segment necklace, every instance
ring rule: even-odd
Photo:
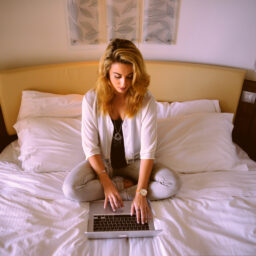
[[[122,136],[120,132],[121,132],[123,120],[121,121],[120,126],[118,131],[116,124],[116,120],[113,120],[114,128],[114,133],[113,137],[115,141],[120,142],[122,140]]]

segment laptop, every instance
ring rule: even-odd
[[[140,237],[152,237],[157,235],[163,230],[156,230],[152,218],[146,223],[142,224],[137,223],[136,215],[132,216],[130,215],[131,205],[132,201],[123,201],[124,207],[120,208],[113,212],[109,203],[106,209],[104,208],[104,200],[90,202],[90,206],[88,224],[88,231],[84,233],[90,239],[98,239],[117,238]]]

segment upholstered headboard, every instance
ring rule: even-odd
[[[219,99],[222,111],[225,112],[236,112],[243,83],[245,74],[244,70],[233,68],[217,66],[188,63],[155,61],[146,61],[147,70],[151,77],[150,90],[157,100],[166,101],[181,101],[199,99]],[[0,102],[6,127],[8,134],[16,134],[13,125],[16,121],[20,104],[22,90],[37,90],[47,92],[63,94],[76,93],[83,94],[89,89],[94,87],[97,75],[98,62],[81,62],[79,63],[69,63],[29,67],[3,71],[0,72]]]

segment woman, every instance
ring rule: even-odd
[[[114,39],[108,46],[100,61],[99,72],[96,88],[86,93],[83,100],[82,109],[82,145],[87,159],[74,168],[66,178],[62,188],[66,197],[74,200],[87,201],[105,199],[104,208],[109,202],[114,212],[118,208],[123,206],[123,200],[133,200],[131,210],[132,216],[136,211],[137,221],[144,223],[151,217],[147,197],[151,200],[163,199],[173,196],[179,188],[179,180],[175,173],[160,164],[154,164],[157,141],[156,103],[153,97],[147,89],[151,80],[146,72],[143,58],[139,50],[131,41],[122,39]]]

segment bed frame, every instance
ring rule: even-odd
[[[237,109],[245,74],[245,70],[234,68],[218,66],[188,63],[155,61],[146,61],[147,70],[151,77],[150,90],[158,101],[181,101],[199,99],[219,99],[222,111],[235,113]],[[95,85],[97,74],[98,62],[80,62],[78,63],[70,63],[47,65],[14,69],[0,72],[0,102],[5,126],[8,135],[14,135],[15,133],[13,126],[16,121],[20,104],[22,90],[36,90],[54,93],[65,94],[74,93],[83,94]]]

